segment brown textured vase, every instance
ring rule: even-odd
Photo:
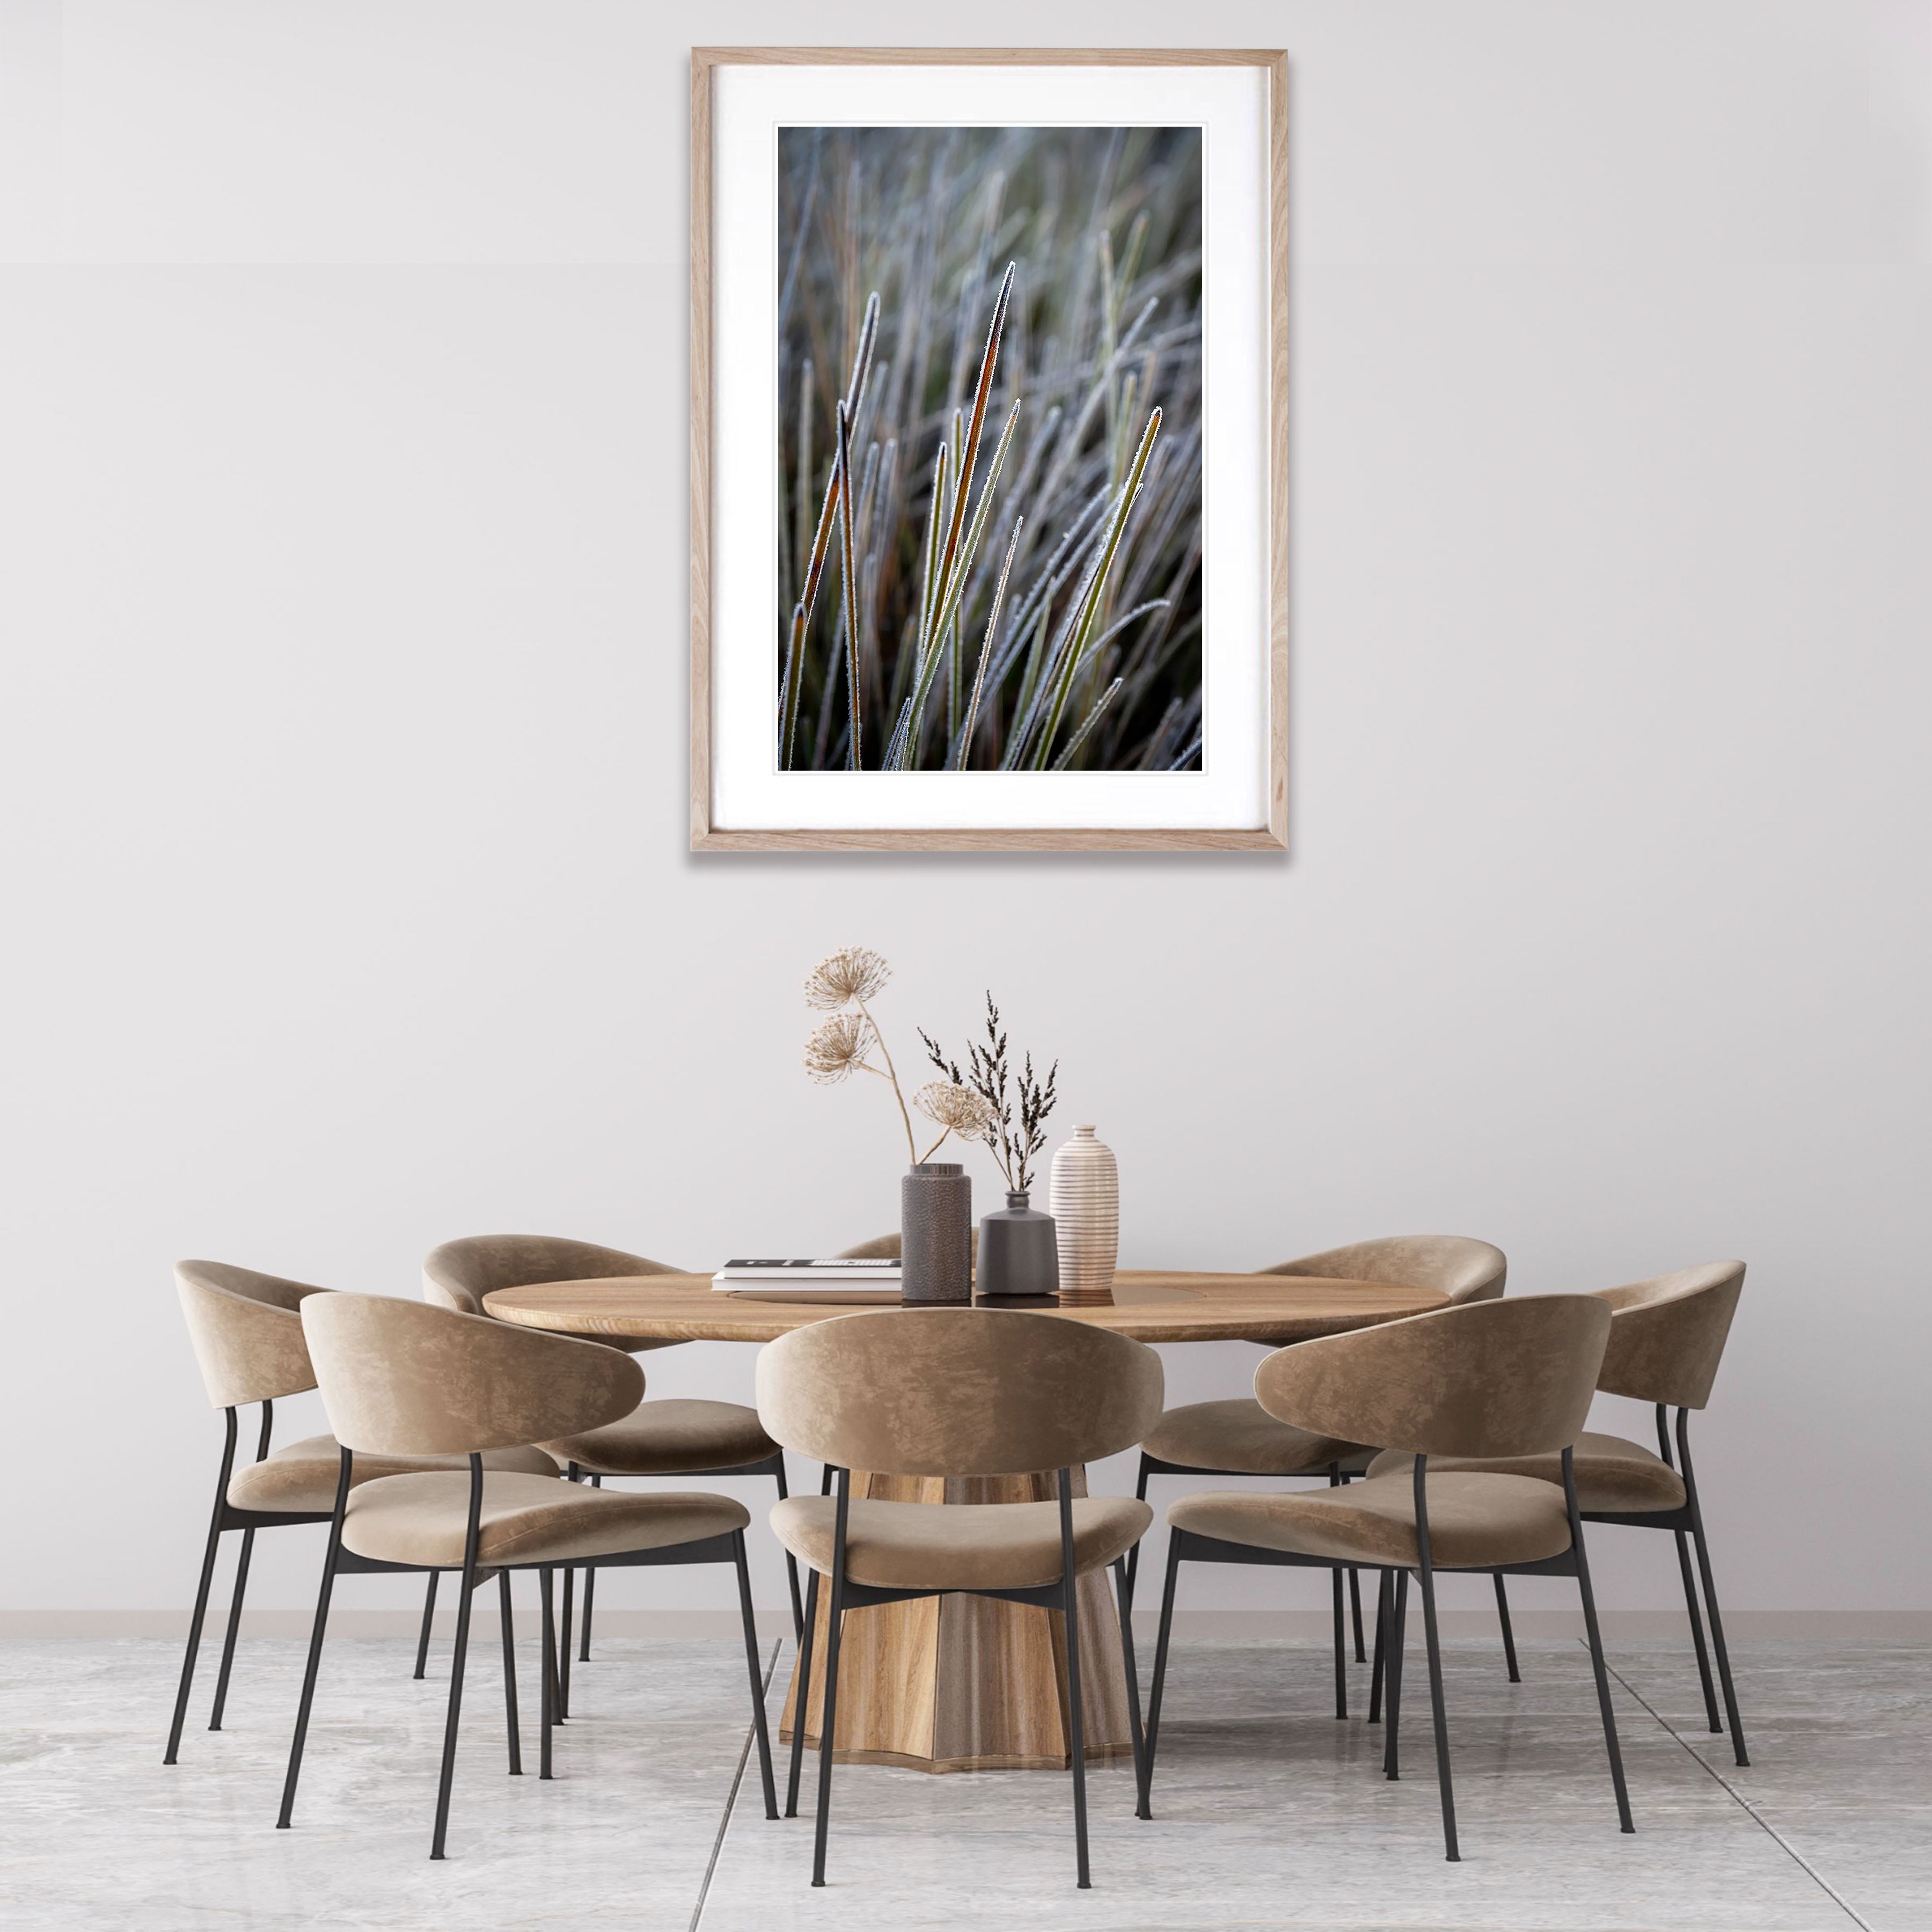
[[[960,1163],[928,1162],[914,1165],[902,1179],[901,1299],[904,1304],[968,1304],[972,1291],[971,1183]]]
[[[1054,1152],[1051,1171],[1050,1208],[1057,1234],[1060,1303],[1064,1305],[1111,1305],[1118,1237],[1118,1186],[1117,1164],[1112,1150],[1097,1140],[1094,1126],[1082,1125]]]

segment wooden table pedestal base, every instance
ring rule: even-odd
[[[843,1635],[835,1762],[888,1765],[934,1772],[1005,1768],[1066,1769],[1070,1766],[1066,1668],[1060,1615],[1043,1609],[959,1594],[848,1610]],[[1112,1580],[1104,1570],[1082,1579],[1077,1589],[1086,1750],[1090,1765],[1132,1756],[1126,1690]],[[854,1473],[854,1496],[934,1504],[1053,1500],[1052,1474],[1012,1478],[930,1479]],[[830,1580],[821,1578],[805,1728],[808,1748],[819,1744],[828,1627]],[[790,1743],[800,1694],[796,1669],[781,1726],[781,1740]],[[1086,1494],[1084,1470],[1075,1471],[1075,1495]]]

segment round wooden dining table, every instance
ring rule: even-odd
[[[1057,1615],[1040,1607],[959,1594],[848,1610],[843,1635],[836,1760],[935,1771],[1066,1768],[1070,1762],[1065,1654]],[[1364,1281],[1270,1274],[1123,1270],[1115,1274],[1112,1304],[1060,1307],[1050,1298],[994,1302],[1112,1329],[1148,1343],[1243,1340],[1273,1347],[1375,1325],[1447,1305],[1440,1292]],[[490,1315],[520,1325],[649,1349],[694,1340],[763,1343],[809,1323],[859,1311],[854,1303],[719,1292],[708,1274],[668,1274],[550,1282],[499,1290],[484,1298]],[[1085,1746],[1089,1761],[1132,1756],[1120,1631],[1103,1571],[1082,1579],[1078,1598]],[[853,1496],[934,1504],[1052,1499],[1054,1476],[928,1478],[854,1471]],[[820,1590],[813,1684],[789,1687],[781,1736],[788,1741],[802,1699],[806,1742],[818,1742],[829,1592]],[[1076,1494],[1085,1494],[1084,1470],[1075,1472]]]

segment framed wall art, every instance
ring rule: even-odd
[[[1286,58],[1277,52],[1214,50],[858,50],[696,49],[692,118],[692,839],[694,848],[1282,848],[1286,842]]]

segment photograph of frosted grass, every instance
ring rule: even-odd
[[[779,131],[778,765],[783,770],[1168,772],[1202,770],[1202,141],[1198,128],[1144,127],[784,128]]]

